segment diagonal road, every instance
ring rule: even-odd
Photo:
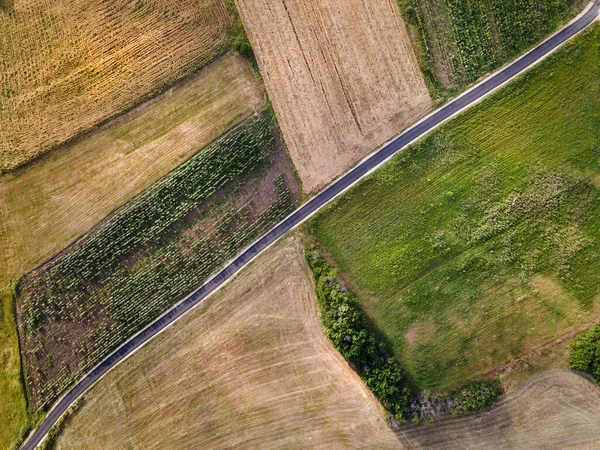
[[[57,421],[80,396],[109,371],[159,333],[163,331],[205,298],[222,286],[247,264],[286,233],[300,224],[332,200],[389,159],[408,145],[460,112],[477,102],[539,61],[589,25],[596,19],[600,10],[600,0],[595,0],[586,12],[519,59],[492,75],[444,106],[434,112],[379,149],[303,205],[241,253],[223,269],[203,285],[127,341],[89,372],[56,403],[39,426],[29,437],[22,447],[23,450],[34,450]]]

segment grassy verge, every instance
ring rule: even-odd
[[[9,286],[4,289],[0,289],[0,359],[1,363],[0,378],[0,425],[0,448],[7,449],[12,448],[16,445],[18,437],[24,434],[28,421],[27,404],[21,381],[19,347],[14,314],[13,295]]]
[[[86,236],[49,262],[24,278],[19,287],[18,313],[26,378],[33,409],[47,406],[72,382],[128,337],[202,282],[242,248],[293,209],[295,190],[289,161],[273,136],[271,121],[264,115],[250,119],[199,153],[121,208]]]
[[[307,232],[313,234],[338,265],[365,310],[418,387],[438,390],[470,379],[549,341],[567,328],[600,316],[598,276],[600,269],[600,153],[600,28],[596,25],[526,75],[401,154],[316,216],[307,226]]]

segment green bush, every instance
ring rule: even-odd
[[[457,414],[479,411],[489,407],[495,403],[502,393],[502,388],[499,379],[490,379],[488,380],[478,380],[470,382],[455,390],[451,391],[448,395],[454,406],[450,413]]]
[[[585,372],[591,374],[600,384],[600,325],[598,325],[590,332],[582,338],[574,341],[571,345],[571,353],[569,359],[569,368],[575,370]]]
[[[410,392],[404,372],[392,358],[387,358],[383,344],[379,342],[369,328],[366,317],[354,296],[344,288],[337,279],[337,271],[327,263],[325,259],[310,251],[306,253],[306,258],[313,272],[317,285],[317,296],[321,320],[327,336],[346,360],[350,362],[367,386],[391,415],[397,420],[402,421],[406,420],[408,403]]]

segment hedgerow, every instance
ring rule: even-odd
[[[306,251],[306,258],[313,272],[317,285],[316,289],[321,320],[326,334],[335,347],[354,368],[364,382],[385,408],[396,420],[403,421],[407,419],[410,392],[405,374],[393,358],[388,358],[383,345],[369,329],[366,317],[354,296],[343,287],[337,278],[337,271],[322,258],[310,251]]]
[[[244,247],[291,211],[295,205],[282,174],[275,176],[271,194],[259,182],[271,164],[269,158],[276,146],[267,115],[250,119],[199,153],[120,209],[89,234],[46,265],[26,276],[20,285],[18,304],[27,385],[34,409],[48,405],[80,374],[85,372],[130,336],[200,284]],[[254,205],[253,199],[268,196],[270,203],[267,207]]]
[[[591,331],[582,338],[574,341],[571,345],[571,353],[569,359],[569,368],[591,374],[600,385],[600,324]]]

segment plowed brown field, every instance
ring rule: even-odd
[[[228,46],[233,19],[226,0],[125,1],[73,0],[14,0],[0,6],[0,168],[12,169],[50,148],[139,102],[154,91],[212,60]]]
[[[66,426],[57,443],[58,449],[121,449],[125,448],[148,449],[228,449],[249,448],[272,449],[295,448],[320,449],[397,449],[402,447],[385,423],[382,409],[358,377],[325,337],[318,317],[312,276],[304,260],[303,248],[296,238],[290,237],[260,257],[229,284],[114,370],[84,397],[83,404]]]
[[[418,119],[433,107],[395,0],[237,0],[237,5],[253,47],[290,153],[303,183],[303,190],[308,193],[316,191],[341,174],[378,146]]]
[[[600,390],[596,384],[581,376],[568,371],[554,370],[535,376],[510,393],[495,406],[484,412],[478,414],[449,418],[428,426],[404,425],[396,432],[405,446],[410,449],[445,450],[461,450],[465,449],[494,450],[600,449]]]

